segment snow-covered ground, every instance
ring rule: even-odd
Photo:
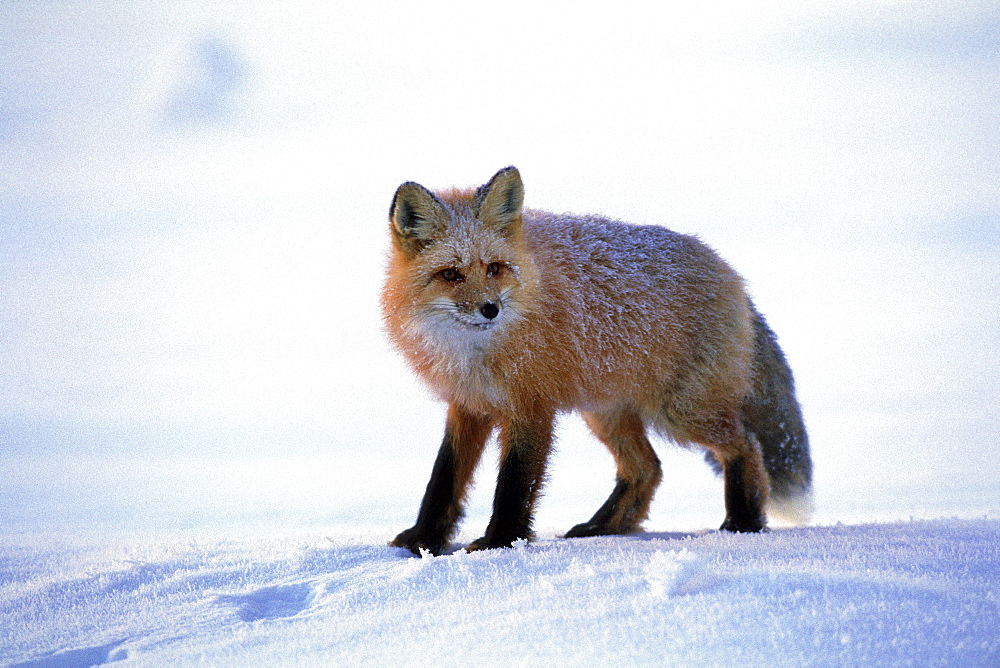
[[[233,540],[130,541],[116,544],[4,541],[2,659],[40,667],[92,665],[127,659],[136,665],[366,665],[482,662],[488,665],[941,665],[988,666],[1000,659],[997,623],[1000,600],[1000,521],[939,521],[779,530],[763,535],[649,533],[641,536],[570,540],[546,539],[507,550],[411,559],[381,544],[381,535],[350,536],[335,527],[314,533],[286,533]]]
[[[432,3],[7,3],[0,6],[0,590],[0,664],[75,666],[127,659],[137,664],[282,665],[468,660],[495,663],[867,665],[997,665],[1000,661],[1000,479],[995,466],[1000,420],[1000,103],[1000,13],[994,3],[622,3],[565,10],[534,1],[491,8]],[[384,544],[413,521],[441,434],[443,407],[431,400],[384,342],[377,313],[390,194],[405,179],[433,187],[477,184],[508,163],[520,167],[531,207],[598,213],[698,234],[741,271],[792,363],[813,446],[817,511],[812,525],[753,536],[718,535],[723,492],[697,453],[658,444],[666,474],[643,536],[565,541],[557,536],[593,513],[613,487],[611,459],[572,415],[563,419],[533,544],[499,552],[411,558]],[[478,537],[488,519],[497,456],[491,451],[481,469],[458,544]]]

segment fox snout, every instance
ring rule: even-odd
[[[498,300],[492,299],[482,301],[474,302],[464,307],[459,306],[460,311],[467,313],[469,318],[473,319],[478,326],[485,327],[491,325],[498,321],[502,306]]]
[[[481,329],[487,329],[500,322],[499,317],[503,308],[502,302],[494,298],[488,298],[483,300],[467,301],[451,301],[448,310],[454,319],[463,325]]]

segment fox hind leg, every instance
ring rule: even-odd
[[[585,413],[583,417],[591,430],[613,455],[617,466],[616,484],[610,496],[589,521],[576,525],[565,534],[566,538],[631,533],[637,531],[648,515],[649,507],[656,489],[663,477],[660,462],[646,436],[645,425],[635,412],[626,411],[608,414]]]
[[[733,427],[732,438],[707,446],[721,465],[723,477],[726,517],[719,530],[734,532],[759,532],[766,529],[765,505],[769,495],[769,481],[760,446],[754,436],[746,433],[743,429]]]

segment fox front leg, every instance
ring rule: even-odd
[[[463,504],[469,484],[494,424],[491,420],[472,414],[452,405],[449,409],[445,432],[420,508],[415,526],[403,531],[390,542],[390,546],[403,547],[418,555],[422,549],[438,556],[447,546],[463,513]]]
[[[521,422],[509,422],[503,425],[501,437],[501,460],[491,519],[484,536],[476,540],[467,547],[467,551],[508,547],[516,540],[533,538],[532,524],[534,507],[542,486],[548,454],[551,447],[554,412],[547,412],[533,420]]]

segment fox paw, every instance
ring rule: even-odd
[[[491,549],[486,545],[486,541],[485,537],[480,537],[472,542],[464,548],[465,552],[471,552],[480,551],[486,549]]]
[[[724,531],[738,533],[758,533],[767,531],[766,521],[762,518],[752,519],[743,518],[737,519],[728,516],[720,527],[720,531]]]
[[[599,536],[614,535],[623,535],[632,534],[640,531],[640,526],[632,524],[623,526],[591,521],[576,525],[564,534],[564,538],[573,538]]]
[[[531,538],[514,538],[505,541],[503,540],[489,539],[484,536],[473,541],[463,549],[467,552],[474,552],[483,550],[505,548],[511,548],[515,542],[531,540]]]
[[[597,536],[613,534],[617,532],[611,530],[606,526],[602,524],[590,522],[585,522],[574,526],[563,536],[566,538],[573,538]]]
[[[389,546],[396,547],[406,548],[415,555],[420,556],[422,551],[427,551],[435,556],[439,556],[442,552],[445,546],[445,541],[431,539],[425,536],[421,536],[416,527],[413,527],[402,532],[389,542]]]

